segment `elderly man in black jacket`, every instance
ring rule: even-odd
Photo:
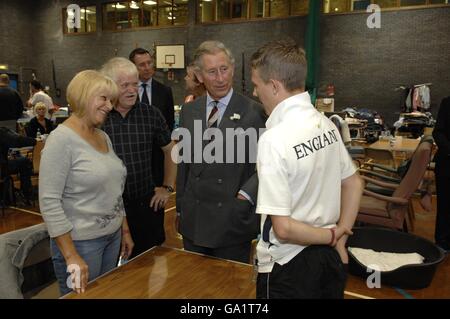
[[[18,154],[9,159],[8,158],[8,153],[10,148],[33,146],[36,144],[36,140],[33,138],[22,136],[11,130],[5,127],[0,127],[0,165],[7,168],[7,172],[1,174],[19,174],[21,189],[21,198],[23,194],[23,202],[28,207],[31,203],[32,187],[31,182],[32,168],[32,164],[29,159]]]

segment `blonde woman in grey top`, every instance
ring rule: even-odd
[[[109,137],[101,130],[97,128],[103,123],[118,95],[118,88],[112,80],[93,70],[86,70],[77,74],[67,86],[67,99],[74,113],[51,133],[42,152],[40,168],[39,193],[40,208],[51,238],[52,258],[61,293],[66,294],[73,289],[78,293],[84,292],[89,281],[114,268],[120,255],[125,258],[131,254],[134,245],[131,238],[123,206],[122,194],[126,177],[126,168],[114,152]],[[69,278],[68,272],[73,273]]]

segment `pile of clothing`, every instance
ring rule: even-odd
[[[394,127],[396,128],[398,132],[406,133],[410,134],[412,138],[417,138],[423,135],[425,127],[434,127],[435,121],[431,113],[429,112],[424,113],[420,112],[414,112],[410,113],[401,113],[399,120],[394,123]]]
[[[364,136],[369,144],[370,143],[377,141],[379,136],[381,132],[385,130],[384,123],[384,119],[376,111],[364,108],[359,109],[355,108],[348,107],[341,111],[347,113],[349,117],[357,119],[366,121],[366,125],[364,131]]]

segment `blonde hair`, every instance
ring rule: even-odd
[[[38,108],[44,108],[45,110],[46,111],[47,111],[47,107],[45,103],[41,102],[37,102],[34,106],[33,108],[34,114],[38,114],[36,112]]]
[[[116,83],[110,78],[94,70],[84,70],[75,75],[68,85],[66,92],[66,97],[73,113],[80,117],[84,115],[87,104],[92,96],[99,91],[104,90],[106,94],[113,104],[115,104],[117,100],[119,92]]]

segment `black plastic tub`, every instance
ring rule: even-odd
[[[424,257],[424,264],[406,265],[391,271],[380,272],[381,284],[392,286],[405,289],[421,289],[430,285],[436,270],[438,264],[445,258],[445,254],[443,250],[431,242],[425,239],[412,234],[402,232],[383,228],[363,227],[355,227],[353,230],[353,235],[348,238],[347,246],[368,249],[372,249],[379,252],[404,253],[418,253]],[[374,272],[368,272],[366,267],[357,260],[353,254],[349,251],[349,272],[354,275],[366,278]]]

